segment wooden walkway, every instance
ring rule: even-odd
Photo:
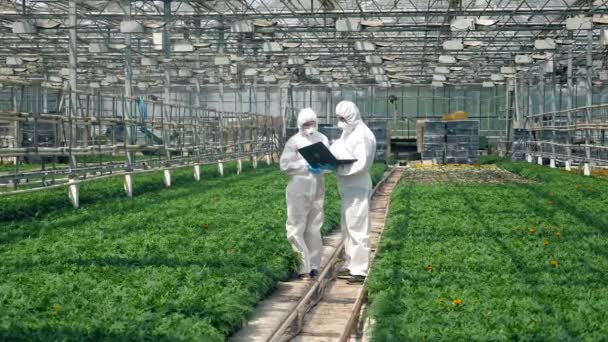
[[[367,282],[360,284],[347,284],[346,280],[337,279],[335,275],[341,264],[340,258],[343,252],[342,234],[338,231],[324,239],[323,258],[320,277],[313,280],[300,280],[284,283],[280,283],[275,293],[258,305],[255,310],[253,319],[242,329],[229,340],[234,341],[309,341],[313,342],[346,341],[360,338],[357,329],[353,329],[357,324],[362,305],[366,299]],[[370,241],[373,261],[389,210],[391,193],[401,176],[404,168],[394,168],[375,189],[371,203],[372,230],[370,234]]]

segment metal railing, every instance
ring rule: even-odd
[[[528,115],[525,126],[529,134],[527,141],[527,153],[532,156],[565,162],[601,165],[608,165],[608,140],[605,135],[608,128],[608,104],[602,104],[552,112]]]
[[[58,91],[56,105],[33,111],[24,111],[16,100],[9,111],[6,104],[0,108],[0,119],[6,139],[13,143],[0,145],[0,159],[5,160],[17,160],[14,171],[0,173],[0,196],[21,190],[41,189],[71,180],[84,180],[116,173],[135,173],[139,171],[235,160],[270,158],[280,149],[281,141],[282,121],[279,117],[243,112],[225,112],[193,106],[177,105],[140,97],[127,98],[123,96],[85,93],[67,88]],[[40,169],[24,172],[18,167],[25,162],[40,164]]]

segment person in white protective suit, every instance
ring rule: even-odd
[[[314,143],[321,142],[329,146],[328,138],[318,131],[318,122],[316,114],[312,109],[306,108],[299,113],[297,121],[299,131],[287,141],[280,159],[280,168],[291,177],[286,190],[287,218],[286,227],[288,240],[292,246],[301,256],[301,266],[298,275],[314,277],[318,274],[321,260],[322,239],[320,231],[323,224],[324,217],[323,212],[325,188],[323,171],[319,168],[312,168],[298,152],[298,149],[305,147]]]
[[[370,175],[370,170],[374,160],[376,148],[376,139],[372,132],[362,120],[358,107],[351,101],[341,101],[336,108],[336,113],[338,120],[338,126],[343,129],[341,137],[333,143],[330,149],[338,159],[357,159],[353,164],[341,165],[336,169],[338,188],[342,200],[341,213],[341,227],[345,242],[345,262],[344,267],[338,274],[339,278],[347,279],[351,282],[362,282],[367,275],[370,254],[369,237],[371,226],[369,214],[370,210],[369,205],[372,192],[372,183]]]

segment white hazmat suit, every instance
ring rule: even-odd
[[[319,270],[321,259],[322,240],[320,230],[323,224],[324,216],[323,209],[325,188],[323,172],[316,174],[309,171],[308,164],[302,156],[298,153],[298,149],[305,147],[314,143],[322,142],[329,147],[328,138],[317,131],[318,121],[315,112],[311,109],[304,109],[299,113],[297,122],[299,131],[287,141],[280,159],[280,169],[292,177],[286,189],[287,218],[286,227],[288,240],[292,246],[301,256],[301,262],[300,274],[307,274],[314,270]],[[315,121],[315,127],[311,129],[304,129],[303,124]]]
[[[337,124],[343,129],[341,137],[333,143],[330,149],[338,159],[357,159],[354,164],[339,166],[337,170],[337,177],[338,189],[342,200],[341,213],[341,227],[345,242],[345,252],[346,256],[345,267],[349,269],[351,275],[367,276],[370,255],[369,238],[369,233],[371,229],[371,224],[369,216],[370,209],[369,205],[372,192],[372,182],[369,172],[374,160],[376,148],[376,140],[372,132],[362,120],[358,107],[350,101],[341,101],[336,108],[336,115],[346,120]]]

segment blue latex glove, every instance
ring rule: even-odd
[[[310,172],[314,174],[319,174],[323,171],[322,170],[321,168],[317,168],[313,167],[310,165],[307,166],[309,171]]]
[[[335,172],[337,171],[337,167],[335,165],[327,164],[321,164],[320,167],[321,169]]]

